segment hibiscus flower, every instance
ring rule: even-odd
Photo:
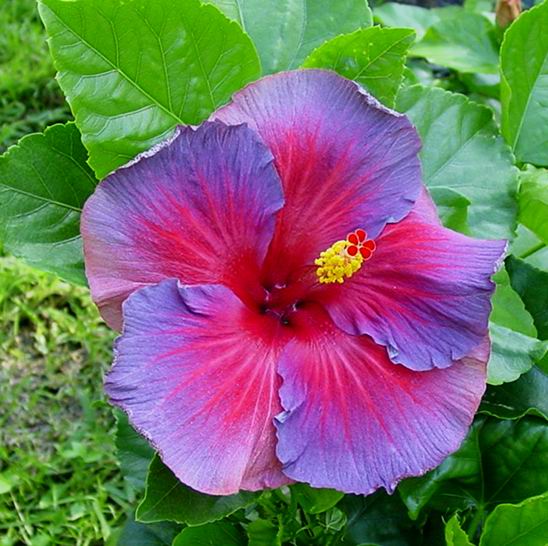
[[[503,241],[477,240],[444,228],[421,181],[418,135],[406,117],[382,106],[356,84],[325,70],[301,70],[265,77],[242,90],[198,128],[180,126],[170,138],[104,180],[86,204],[82,219],[86,269],[93,297],[108,324],[123,331],[115,346],[115,363],[105,382],[111,402],[126,411],[133,426],[147,438],[180,481],[202,492],[221,495],[278,486],[296,481],[365,495],[382,486],[391,492],[401,478],[421,474],[437,465],[462,442],[485,388],[488,347],[487,326],[494,273],[506,246]]]

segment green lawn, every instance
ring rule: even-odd
[[[34,270],[0,252],[0,445],[0,546],[20,545],[45,546],[104,544],[127,511],[132,495],[121,477],[116,461],[113,429],[114,420],[102,394],[102,375],[110,363],[112,334],[101,321],[86,289],[74,287],[54,277]],[[46,125],[68,119],[69,111],[53,77],[53,70],[33,0],[3,0],[0,7],[0,152],[28,132],[42,130]]]

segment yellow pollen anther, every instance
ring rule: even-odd
[[[365,231],[361,229],[357,229],[356,231],[349,234],[346,240],[341,240],[336,242],[326,250],[320,253],[320,256],[314,261],[317,267],[316,274],[321,284],[336,283],[342,284],[348,278],[352,277],[361,267],[364,261],[368,260],[372,255],[376,247],[375,243],[371,240],[367,240],[367,235]]]

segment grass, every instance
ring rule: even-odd
[[[102,376],[111,359],[110,348],[113,335],[101,321],[86,289],[74,287],[50,275],[36,271],[0,253],[0,397],[2,408],[0,415],[0,546],[28,545],[33,546],[76,546],[103,544],[116,533],[133,495],[122,478],[115,457],[113,418],[102,393]],[[43,30],[36,11],[34,0],[1,0],[0,6],[0,153],[26,133],[43,130],[46,125],[69,119],[70,114],[55,80]]]

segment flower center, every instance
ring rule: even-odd
[[[335,283],[341,284],[348,278],[352,277],[362,266],[364,261],[370,259],[376,248],[375,241],[367,239],[367,233],[362,229],[358,229],[348,235],[346,240],[341,240],[336,242],[326,250],[320,253],[320,256],[314,261],[317,267],[316,274],[320,283],[326,284]]]

